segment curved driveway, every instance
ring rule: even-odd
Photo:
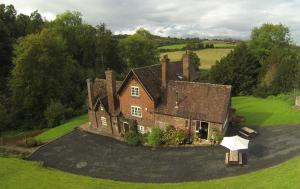
[[[32,160],[43,161],[44,165],[56,168],[62,170],[78,174],[101,178],[138,182],[176,182],[202,180],[238,175],[278,164],[292,157],[300,154],[300,126],[285,126],[281,127],[274,127],[259,129],[260,134],[249,144],[248,157],[248,165],[241,167],[226,167],[224,164],[224,155],[227,150],[221,146],[213,147],[193,147],[167,148],[165,147],[154,150],[148,147],[132,147],[111,138],[92,134],[77,130],[42,147],[28,158]]]

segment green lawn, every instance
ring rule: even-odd
[[[87,115],[84,115],[74,118],[63,124],[48,130],[35,137],[35,139],[40,140],[38,141],[45,142],[50,141],[58,138],[72,131],[75,127],[79,126],[84,123],[88,122],[88,117]]]
[[[187,45],[185,44],[173,44],[175,45],[171,45],[161,46],[157,48],[160,49],[166,49],[170,50],[177,49],[181,49],[185,47]]]
[[[210,69],[212,65],[214,65],[215,64],[217,60],[219,60],[223,57],[224,57],[229,53],[230,53],[232,49],[225,49],[217,48],[215,49],[205,49],[194,51],[199,56],[201,64],[200,68],[203,69]],[[178,61],[182,59],[182,55],[184,54],[184,51],[177,51],[173,52],[169,52],[161,53],[161,57],[166,54],[167,54],[171,61]]]
[[[235,97],[232,99],[233,107],[237,110],[237,114],[244,116],[246,119],[246,125],[262,126],[264,127],[269,126],[292,125],[300,124],[300,110],[297,110],[292,107],[291,103],[286,102],[288,101],[283,100],[279,97],[270,97],[265,99],[248,96],[241,97]]]
[[[0,188],[7,189],[65,189],[69,188],[76,189],[105,189],[103,188],[118,189],[120,188],[125,189],[147,189],[151,188],[156,189],[160,188],[165,189],[182,189],[184,188],[199,189],[203,188],[208,189],[214,189],[218,188],[227,189],[254,189],[258,188],[283,189],[283,188],[292,189],[300,188],[300,157],[295,158],[277,166],[251,173],[239,176],[207,181],[192,182],[168,184],[155,184],[133,183],[114,181],[103,179],[98,179],[64,172],[50,168],[46,168],[38,164],[40,163],[27,161],[15,158],[8,158],[0,157]]]

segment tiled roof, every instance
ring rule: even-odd
[[[231,93],[231,86],[225,85],[219,85],[204,83],[186,81],[182,81],[182,61],[169,63],[167,70],[168,70],[168,82],[167,87],[162,93],[161,85],[162,81],[161,64],[158,64],[144,67],[132,69],[123,82],[119,81],[116,81],[116,91],[120,92],[122,89],[121,87],[126,85],[127,80],[131,77],[136,77],[149,94],[154,100],[157,106],[156,113],[200,120],[219,123],[224,123],[229,109]],[[106,111],[108,108],[106,88],[106,79],[95,79],[93,87],[95,97],[94,102],[98,102],[101,101]],[[190,70],[191,81],[197,79],[199,75],[191,65]],[[176,99],[178,102],[178,108],[175,108]]]
[[[132,69],[132,70],[124,81],[124,85],[125,84],[128,77],[130,77],[132,73],[140,80],[141,84],[146,88],[147,92],[149,92],[151,97],[156,101],[161,97],[162,93],[161,89],[162,77],[162,69],[161,64],[156,64],[154,65],[148,66]],[[179,62],[170,62],[167,69],[168,71],[168,80],[181,80],[183,71],[182,65],[182,61],[177,61]],[[190,65],[190,70],[191,80],[193,80],[197,79],[199,75],[196,70],[191,66]]]
[[[231,86],[225,85],[219,85],[204,83],[195,82],[179,81],[169,81],[166,92],[162,100],[162,103],[159,104],[156,110],[157,113],[165,114],[180,117],[202,120],[207,121],[220,123],[224,123],[227,115],[228,109],[230,104]],[[178,108],[175,108],[176,102],[178,99]]]
[[[107,80],[103,79],[96,78],[94,81],[93,87],[94,95],[94,100],[93,102],[97,103],[97,99],[101,100],[102,103],[105,109],[108,110],[107,94],[106,87],[106,81]],[[120,87],[122,82],[120,81],[116,81],[116,92]],[[95,106],[98,104],[93,105]]]

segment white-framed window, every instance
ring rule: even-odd
[[[138,125],[138,131],[143,134],[146,133],[145,127],[140,125]]]
[[[138,97],[139,97],[139,88],[136,86],[131,86],[131,96]]]
[[[141,107],[137,106],[131,106],[131,115],[137,117],[142,117]]]
[[[105,117],[101,117],[101,120],[102,126],[107,126],[107,122]]]

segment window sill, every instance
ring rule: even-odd
[[[134,115],[131,114],[132,117],[141,118],[142,118],[142,116],[138,116]]]

